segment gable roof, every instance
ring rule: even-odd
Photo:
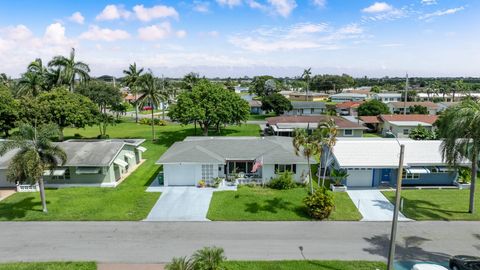
[[[250,107],[260,107],[262,106],[262,102],[259,100],[249,100],[248,102]]]
[[[343,129],[367,129],[364,127],[356,123],[350,121],[344,118],[336,116],[318,115],[311,115],[307,116],[307,115],[298,116],[298,115],[293,116],[289,116],[283,115],[285,116],[270,117],[265,119],[269,125],[286,124],[317,124],[321,122],[326,122],[330,119],[333,119],[338,128]]]
[[[376,124],[381,123],[381,122],[378,116],[359,116],[360,120],[366,124]]]
[[[306,101],[291,101],[291,102],[293,109],[311,108],[324,109],[326,108],[326,106],[324,102]]]
[[[342,138],[338,138],[337,142],[332,152],[337,163],[342,167],[394,168],[398,167],[398,160],[400,149],[399,145],[396,139],[382,138],[352,138],[346,139]],[[423,166],[448,165],[442,160],[441,146],[442,140],[417,141],[408,139],[399,139],[400,143],[405,145],[404,163],[406,167],[417,166]],[[468,165],[470,161],[466,160],[461,164]]]
[[[403,108],[406,106],[407,108],[413,106],[417,105],[426,107],[430,109],[436,109],[439,107],[438,104],[431,102],[405,102],[407,103],[401,102],[392,102],[388,104],[391,104],[393,107],[398,108]]]
[[[381,115],[379,116],[380,120],[384,122],[387,121],[389,122],[394,121],[405,121],[422,122],[427,123],[432,125],[437,121],[438,117],[437,115],[430,115],[410,114],[405,115],[401,114],[395,114],[393,115]]]
[[[363,103],[365,103],[362,101],[349,101],[345,102],[339,103],[335,105],[337,109],[344,109],[353,108],[357,108]]]
[[[307,163],[306,159],[302,156],[295,155],[291,137],[279,137],[273,136],[271,137],[188,137],[183,141],[174,143],[160,158],[156,164],[190,163],[223,164],[229,160],[254,160],[259,158],[263,158],[263,164],[302,164]],[[311,162],[315,163],[315,159],[311,159]]]

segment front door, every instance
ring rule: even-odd
[[[382,176],[381,181],[384,182],[390,182],[391,169],[382,169]]]

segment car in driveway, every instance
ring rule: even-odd
[[[448,269],[442,266],[435,264],[419,263],[414,265],[411,270],[448,270]]]
[[[480,270],[480,257],[471,256],[467,255],[458,255],[452,257],[449,262],[449,267],[453,270]]]

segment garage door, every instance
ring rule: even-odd
[[[0,169],[0,188],[5,187],[14,187],[17,186],[13,183],[7,181],[6,176],[6,170]]]
[[[168,184],[168,186],[195,186],[197,181],[200,179],[196,180],[196,169],[197,169],[195,165],[182,165],[176,164],[174,165],[164,165],[164,182]]]
[[[347,180],[347,186],[352,187],[371,187],[372,185],[372,178],[373,170],[369,169],[371,170],[348,170],[349,177],[348,175]]]

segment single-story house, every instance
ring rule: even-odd
[[[442,159],[441,146],[442,140],[417,141],[408,139],[400,139],[398,143],[396,139],[376,138],[339,138],[333,149],[331,157],[327,162],[327,166],[331,172],[332,168],[346,170],[348,174],[347,179],[343,183],[349,187],[376,187],[380,185],[396,186],[397,175],[399,162],[400,143],[405,145],[403,178],[402,185],[408,186],[411,185],[419,186],[440,185],[453,185],[456,180],[458,175],[456,171],[450,168],[446,162]],[[461,165],[468,166],[471,164],[466,159]]]
[[[142,139],[122,139],[100,140],[74,140],[54,143],[64,150],[67,156],[67,160],[65,164],[56,168],[52,171],[48,170],[44,172],[44,179],[46,187],[79,186],[90,186],[115,187],[127,175],[137,168],[142,161],[142,152],[147,150],[140,145],[146,140]],[[16,187],[15,183],[8,182],[6,178],[6,172],[12,158],[18,150],[14,149],[0,157],[0,187]]]
[[[253,100],[253,99],[248,101],[250,108],[250,113],[258,115],[265,114],[265,113],[262,109],[262,102],[259,100]]]
[[[308,176],[308,167],[306,158],[296,155],[292,143],[292,138],[284,137],[188,137],[181,141],[175,143],[158,159],[157,164],[163,165],[164,186],[196,186],[201,179],[209,182],[216,178],[230,179],[235,178],[252,179],[266,183],[275,177],[277,173],[288,170],[294,173],[294,177],[297,182],[303,182]],[[315,165],[316,161],[312,158],[310,162]]]
[[[430,102],[426,101],[428,102],[391,102],[387,104],[391,113],[394,114],[403,114],[404,108],[406,108],[406,113],[409,114],[410,112],[410,107],[416,106],[422,106],[427,108],[430,115],[437,115],[440,110],[440,106],[436,103]]]
[[[328,100],[329,96],[328,94],[322,93],[309,92],[308,95],[304,92],[291,92],[293,93],[289,93],[288,98],[292,101],[324,101]]]
[[[398,102],[402,100],[402,94],[400,93],[377,93],[373,95],[373,99],[379,100],[380,101],[384,103],[394,102]]]
[[[437,103],[439,107],[439,110],[437,111],[441,112],[447,109],[452,106],[456,105],[460,102],[441,102]]]
[[[267,128],[269,132],[266,132],[279,136],[293,136],[294,130],[297,128],[301,128],[306,129],[310,131],[316,129],[319,123],[324,123],[330,120],[328,119],[333,119],[337,127],[337,136],[342,137],[363,137],[363,131],[367,128],[362,125],[350,121],[342,117],[336,116],[319,115],[313,116],[305,116],[281,116],[266,118],[267,124]]]
[[[324,102],[306,101],[293,101],[291,102],[293,109],[290,111],[285,112],[285,115],[317,115],[322,114],[326,112],[326,106]]]
[[[424,127],[429,130],[435,130],[434,123],[437,121],[438,117],[437,115],[429,115],[409,114],[405,115],[401,114],[397,114],[395,115],[383,115],[367,117],[363,116],[359,118],[361,119],[367,127],[374,128],[384,136],[387,136],[387,132],[393,133],[396,137],[401,138],[407,138],[409,135],[411,130],[418,127],[419,125]]]
[[[358,107],[364,102],[362,101],[349,101],[345,102],[339,103],[335,105],[335,109],[338,114],[342,116],[357,116],[358,114]]]
[[[367,95],[366,94],[362,94],[352,93],[342,92],[344,93],[341,93],[330,95],[330,98],[332,102],[337,102],[356,101],[364,101],[367,99]]]
[[[365,94],[367,100],[372,98],[373,94],[376,94],[373,92],[371,92],[371,87],[361,87],[357,88],[347,89],[343,90],[343,92],[359,94]]]

